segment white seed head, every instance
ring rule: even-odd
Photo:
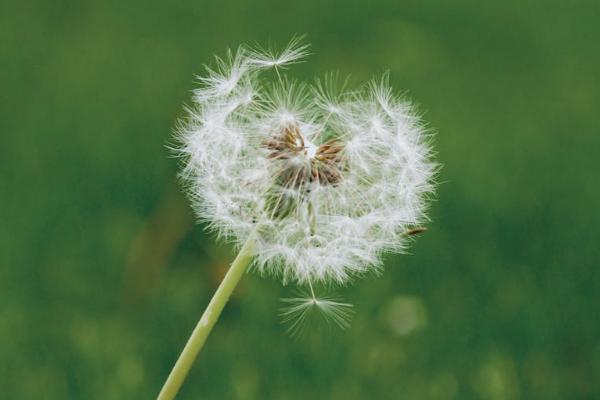
[[[424,221],[427,196],[432,192],[436,166],[431,160],[431,151],[424,129],[410,104],[397,98],[392,92],[386,77],[368,84],[358,91],[340,93],[333,91],[331,78],[312,87],[275,75],[270,84],[261,80],[267,68],[279,68],[300,60],[306,53],[306,46],[295,40],[281,53],[240,49],[223,59],[217,59],[217,66],[200,79],[202,86],[194,92],[194,103],[179,131],[180,146],[178,150],[185,163],[182,175],[187,183],[197,214],[221,235],[242,244],[251,234],[256,236],[254,268],[282,277],[284,282],[345,282],[351,277],[379,267],[382,253],[388,251],[399,252],[405,248],[407,231]]]

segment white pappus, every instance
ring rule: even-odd
[[[220,236],[233,239],[240,246],[252,235],[255,239],[253,268],[279,277],[284,281],[310,286],[310,294],[304,303],[301,298],[291,299],[292,306],[284,313],[286,318],[303,312],[312,305],[319,306],[338,326],[345,326],[349,305],[315,297],[312,284],[346,283],[351,277],[381,268],[381,257],[384,252],[402,252],[407,244],[407,232],[424,222],[427,199],[433,190],[436,168],[426,132],[410,104],[394,95],[385,76],[354,91],[335,90],[335,81],[329,78],[312,86],[286,78],[279,70],[307,56],[307,46],[294,39],[281,53],[242,47],[221,59],[200,78],[201,87],[195,90],[188,116],[180,125],[178,132],[178,151],[184,161],[183,176],[198,216],[209,223]],[[269,68],[277,73],[264,78]]]

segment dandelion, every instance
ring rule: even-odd
[[[307,46],[295,38],[282,52],[241,47],[217,62],[200,81],[202,86],[194,91],[194,103],[178,131],[178,152],[184,162],[182,175],[197,215],[221,237],[232,241],[241,250],[193,333],[159,397],[166,399],[174,396],[231,293],[248,266],[262,274],[279,277],[283,283],[310,287],[310,294],[285,300],[288,306],[282,316],[291,323],[293,331],[315,310],[335,326],[347,327],[352,310],[350,305],[330,298],[316,296],[312,284],[345,284],[352,278],[381,268],[381,255],[386,252],[401,252],[406,248],[408,238],[422,231],[428,196],[433,192],[433,179],[436,170],[426,132],[411,104],[394,96],[386,75],[354,91],[335,90],[336,80],[330,76],[312,86],[282,76],[278,70],[300,61],[307,53]],[[277,73],[266,83],[262,81],[269,68]]]

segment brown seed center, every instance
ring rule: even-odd
[[[313,145],[304,138],[297,126],[288,126],[265,142],[265,147],[270,150],[269,159],[278,162],[276,176],[280,184],[286,187],[303,188],[310,183],[317,183],[323,185],[337,185],[342,178],[341,171],[343,146],[338,140],[332,139],[318,146]]]

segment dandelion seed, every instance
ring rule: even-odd
[[[300,336],[308,327],[310,321],[318,317],[328,325],[335,326],[341,329],[345,329],[350,326],[350,322],[354,313],[352,304],[340,302],[340,299],[333,297],[317,297],[313,289],[312,284],[309,284],[310,292],[299,292],[297,297],[281,299],[285,305],[281,310],[280,315],[282,318],[283,323],[289,324],[288,333],[293,336]]]
[[[275,68],[282,67],[299,62],[309,54],[308,50],[309,46],[303,43],[303,36],[299,36],[292,39],[282,51],[278,52],[272,49],[264,48],[257,46],[253,49],[249,50],[247,57],[248,64],[258,68]]]

